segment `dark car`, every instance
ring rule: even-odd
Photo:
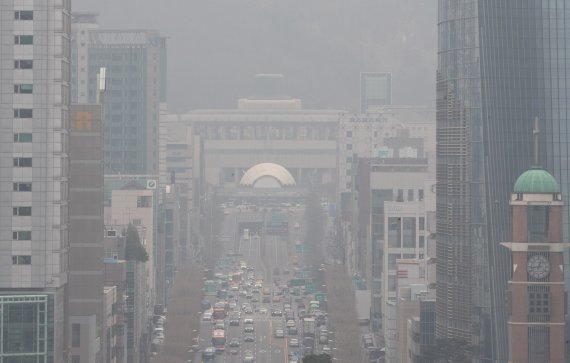
[[[247,342],[255,342],[255,336],[252,334],[245,334],[244,337],[244,341]]]

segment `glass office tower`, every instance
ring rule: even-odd
[[[487,0],[439,0],[437,95],[437,262],[437,336],[442,337],[457,337],[467,339],[481,348],[479,360],[483,362],[504,362],[508,360],[507,308],[506,283],[510,275],[510,261],[506,250],[498,244],[510,237],[510,212],[508,201],[511,186],[521,172],[529,168],[533,161],[532,129],[535,117],[540,121],[540,163],[560,181],[563,195],[570,195],[568,168],[568,139],[567,120],[568,106],[567,80],[570,60],[567,56],[566,44],[570,29],[570,1],[526,0],[507,1]],[[568,239],[568,210],[565,206],[564,231]]]

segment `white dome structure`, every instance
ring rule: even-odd
[[[245,186],[251,186],[255,188],[278,188],[290,186],[295,186],[296,184],[295,180],[288,170],[282,166],[274,163],[262,163],[254,166],[247,170],[247,171],[240,180],[240,185]]]

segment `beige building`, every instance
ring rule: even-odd
[[[117,337],[121,332],[122,328],[118,328],[116,310],[118,294],[117,286],[105,286],[103,293],[103,317],[102,338],[103,342],[102,347],[102,363],[118,363],[116,354],[117,346]]]

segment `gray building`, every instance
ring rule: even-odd
[[[155,30],[99,30],[96,22],[97,14],[89,13],[74,13],[72,26],[71,73],[71,95],[73,102],[84,103],[94,103],[97,96],[97,73],[100,67],[107,67],[107,95],[105,99],[104,157],[106,174],[158,174],[159,103],[166,100],[166,40]]]
[[[437,262],[437,336],[442,337],[458,337],[480,346],[478,360],[484,362],[506,362],[508,358],[508,345],[506,290],[511,267],[508,251],[498,245],[510,234],[510,217],[508,200],[513,182],[532,162],[532,134],[534,117],[540,119],[540,163],[560,181],[562,194],[570,194],[568,167],[568,94],[565,75],[570,67],[570,60],[564,56],[570,32],[568,1],[522,0],[505,2],[472,0],[468,1],[442,0],[439,4],[439,38],[437,84]],[[566,208],[564,220],[565,238],[568,238],[568,213]]]
[[[67,133],[69,105],[69,72],[70,0],[46,0],[42,1],[0,1],[0,254],[0,308],[3,313],[0,322],[0,331],[7,332],[0,337],[0,362],[28,361],[56,363],[65,361],[65,334],[64,313],[65,291],[67,283],[68,221],[67,203],[68,175]]]
[[[391,86],[392,77],[391,73],[379,72],[364,72],[360,74],[360,112],[365,113],[375,108],[388,106],[392,104],[392,84]]]
[[[103,233],[104,229],[103,218],[103,166],[101,105],[72,105],[70,113],[69,138],[70,181],[69,186],[69,268],[67,324],[72,334],[69,341],[69,352],[72,362],[84,362],[95,363],[101,361],[104,350],[105,337],[101,335],[104,322],[103,305],[104,274],[103,269]],[[79,339],[74,338],[79,335]]]

